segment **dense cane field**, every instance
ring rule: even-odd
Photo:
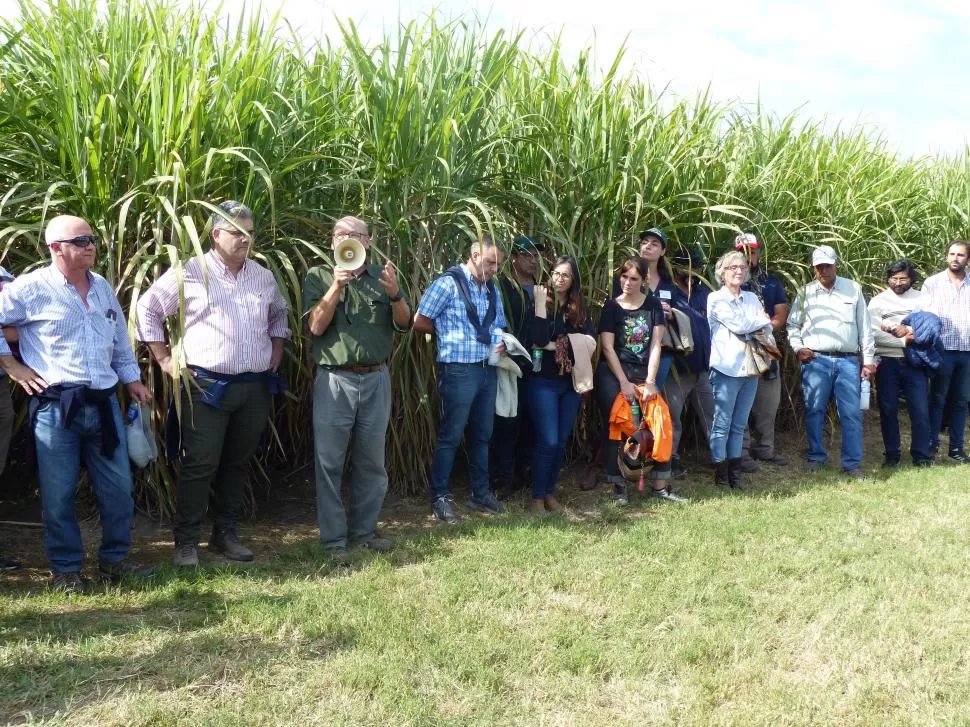
[[[291,392],[278,401],[263,466],[302,464],[308,460],[311,371],[299,311],[301,281],[309,265],[329,264],[328,233],[332,219],[349,212],[373,223],[376,258],[394,260],[412,299],[484,229],[501,238],[525,232],[580,260],[585,290],[592,301],[604,299],[613,263],[631,249],[638,229],[658,225],[670,231],[676,246],[698,247],[712,259],[742,227],[768,241],[767,263],[792,285],[807,276],[807,249],[822,242],[834,245],[844,260],[841,271],[873,285],[887,259],[907,254],[929,270],[938,264],[944,241],[967,235],[970,189],[967,159],[902,159],[879,137],[856,127],[827,132],[820,123],[795,117],[778,118],[758,108],[665,96],[624,70],[622,54],[601,64],[591,52],[567,58],[554,41],[536,45],[529,34],[491,30],[472,18],[446,23],[433,18],[401,26],[378,43],[366,44],[348,20],[338,38],[300,39],[277,19],[253,14],[233,25],[195,4],[134,0],[21,0],[19,17],[0,19],[0,246],[4,265],[18,273],[45,261],[40,231],[50,215],[67,211],[87,218],[103,239],[98,266],[127,306],[165,268],[200,252],[212,203],[235,197],[254,207],[257,219],[256,257],[272,269],[292,306],[293,345],[284,367]],[[401,494],[423,491],[435,428],[432,343],[422,336],[402,337],[391,361],[395,394],[387,456],[394,489]],[[139,503],[163,515],[171,508],[172,473],[161,465],[138,479]],[[171,385],[146,366],[161,405]]]

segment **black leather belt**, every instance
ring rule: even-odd
[[[835,352],[817,351],[813,350],[813,354],[837,358],[842,358],[857,357],[859,353],[853,352],[854,353],[842,352]]]

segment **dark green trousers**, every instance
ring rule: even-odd
[[[174,537],[176,544],[195,544],[199,543],[201,526],[208,506],[215,530],[234,529],[241,513],[250,460],[258,446],[270,412],[272,398],[265,381],[231,383],[218,409],[200,402],[203,392],[192,386],[191,392],[183,390],[181,428],[183,453],[177,489]],[[204,390],[207,385],[206,380],[196,379]]]

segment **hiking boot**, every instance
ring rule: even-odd
[[[861,469],[856,468],[847,470],[844,471],[844,476],[855,479],[865,479],[866,477],[865,473]]]
[[[886,468],[894,468],[899,466],[901,462],[901,455],[898,453],[891,454],[887,453],[884,458],[882,466]]]
[[[489,491],[480,497],[472,495],[468,502],[468,507],[475,511],[491,514],[500,514],[504,512],[504,506],[498,501],[493,492]]]
[[[533,498],[530,503],[528,511],[531,515],[544,515],[546,511],[545,507],[545,503],[543,499],[539,499]]]
[[[198,549],[196,544],[176,544],[172,559],[173,566],[181,567],[197,567],[199,564]]]
[[[435,516],[438,520],[448,524],[455,524],[459,522],[460,518],[455,508],[455,504],[453,499],[449,494],[438,498],[432,502],[432,509]]]
[[[670,502],[675,502],[680,503],[689,501],[687,497],[675,493],[669,485],[661,489],[651,489],[651,495],[652,497],[664,500]]]
[[[347,548],[340,546],[330,548],[324,548],[325,553],[334,565],[345,567],[351,565],[351,558]]]
[[[555,496],[549,495],[544,498],[544,505],[546,510],[552,513],[561,513],[563,509],[562,505],[558,501]]]
[[[210,538],[208,546],[209,550],[222,555],[229,560],[248,562],[255,560],[253,552],[244,546],[235,531],[230,529],[220,531],[214,530]]]
[[[99,560],[99,573],[103,579],[113,582],[127,577],[146,578],[151,576],[153,572],[153,568],[138,563],[128,558],[117,562],[107,563]]]
[[[79,573],[53,573],[48,585],[49,590],[67,595],[81,595],[90,590],[91,584],[89,580]]]
[[[360,547],[378,552],[389,552],[393,547],[393,541],[387,538],[375,535],[368,540],[354,544]]]
[[[740,471],[744,473],[751,473],[759,471],[760,467],[756,461],[749,457],[739,458],[740,466]]]
[[[22,567],[22,563],[15,559],[10,559],[0,556],[0,572],[8,572],[20,569]]]
[[[725,487],[730,486],[729,473],[728,469],[729,467],[727,460],[715,464],[714,484],[717,486],[723,486]]]
[[[614,503],[620,506],[625,506],[629,505],[628,486],[623,483],[615,483],[613,486],[613,497]]]
[[[806,465],[806,470],[809,472],[817,472],[821,470],[824,466],[824,462],[813,460],[807,460]]]

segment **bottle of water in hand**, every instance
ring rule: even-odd
[[[541,372],[542,365],[543,359],[543,349],[539,348],[534,348],[532,352],[532,369],[533,373],[537,373]]]
[[[497,349],[502,342],[502,336],[503,330],[500,328],[493,328],[491,336],[491,351],[488,360],[488,364],[492,366],[498,366],[501,356]]]
[[[871,389],[871,383],[868,377],[862,379],[861,384],[861,388],[860,409],[865,411],[870,409]]]

